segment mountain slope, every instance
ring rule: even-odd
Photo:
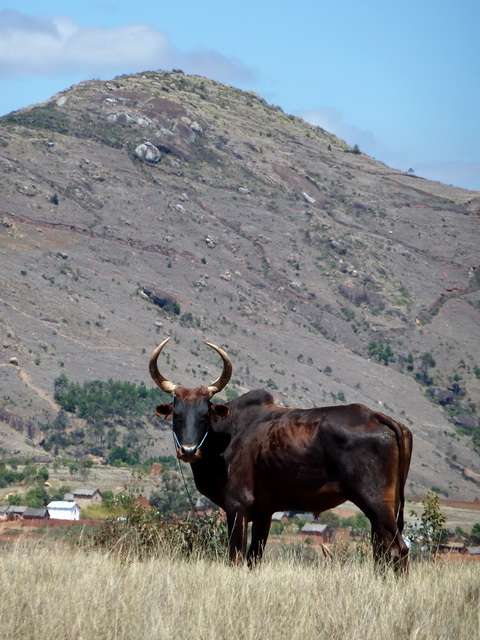
[[[148,382],[147,353],[165,335],[175,336],[162,366],[174,380],[193,385],[215,377],[219,364],[201,341],[206,338],[226,346],[234,361],[233,389],[239,392],[258,386],[270,387],[281,402],[306,406],[356,401],[379,407],[411,426],[416,438],[409,493],[417,493],[433,485],[453,496],[474,496],[479,489],[469,470],[480,472],[480,458],[470,437],[480,429],[476,409],[480,396],[480,280],[479,229],[480,195],[401,173],[351,149],[335,137],[269,105],[255,95],[182,73],[147,73],[79,84],[44,103],[0,118],[0,335],[2,347],[0,366],[3,411],[37,423],[53,413],[53,380],[63,372],[73,381],[110,378]],[[39,430],[24,445],[38,449]],[[168,433],[158,433],[158,442],[167,447]],[[8,450],[8,427],[3,444]],[[13,356],[20,366],[8,364]]]

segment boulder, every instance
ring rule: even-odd
[[[303,195],[304,200],[310,204],[314,204],[316,201],[315,199],[306,192],[302,192],[302,197]]]
[[[147,142],[142,143],[136,147],[134,153],[137,158],[148,164],[156,164],[161,161],[162,154],[158,148],[150,142],[146,141]]]

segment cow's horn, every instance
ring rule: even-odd
[[[150,358],[149,367],[150,372],[151,376],[154,381],[164,392],[168,393],[173,394],[177,385],[176,385],[167,379],[160,373],[158,369],[157,362],[159,356],[161,352],[170,339],[169,336],[158,345],[152,353]]]
[[[219,378],[212,383],[208,386],[208,390],[210,393],[210,397],[219,392],[227,385],[231,377],[232,373],[232,364],[226,352],[215,344],[206,341],[207,345],[214,350],[219,354],[223,361],[223,369],[222,373]]]

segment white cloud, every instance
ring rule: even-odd
[[[146,25],[130,25],[122,27],[99,28],[83,27],[68,18],[55,18],[48,20],[41,20],[13,10],[0,11],[0,75],[17,74],[28,74],[83,73],[89,76],[105,73],[124,73],[149,69],[169,69],[177,66],[188,72],[198,73],[223,81],[252,81],[254,72],[240,62],[226,57],[216,51],[204,50],[183,52],[174,47],[165,34]]]

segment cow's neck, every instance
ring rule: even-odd
[[[226,465],[222,454],[226,446],[223,435],[210,431],[205,446],[202,450],[202,459],[190,464],[192,471],[196,487],[200,493],[219,506],[223,508],[224,498],[224,489],[227,479]]]

